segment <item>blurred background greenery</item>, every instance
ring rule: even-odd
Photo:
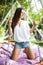
[[[35,2],[35,0],[34,0],[34,3],[33,0],[0,0],[0,25],[1,25],[2,22],[2,23],[5,17],[5,18],[9,11],[12,7],[15,2],[18,1],[18,4],[20,4],[21,6],[25,11],[28,14],[28,17],[30,17],[30,19],[32,19],[33,21],[36,21],[38,25],[38,29],[41,29],[42,28],[43,29],[43,25],[40,24],[43,24],[43,3],[42,3],[42,0],[37,0],[37,2]],[[2,26],[0,26],[0,38],[6,35],[5,34],[8,27],[8,24],[6,23],[8,21],[9,18],[9,16],[7,17],[6,21],[3,24]],[[14,12],[17,7],[17,4],[15,5],[15,7],[14,7]],[[40,4],[41,5],[41,9],[40,6],[39,7],[40,9],[38,10],[38,7],[37,6]],[[30,27],[32,27],[32,25],[31,22],[29,23]],[[37,3],[40,3],[37,5]],[[32,2],[33,2],[33,5]],[[34,5],[34,4],[36,4]],[[36,11],[35,10],[36,9]],[[13,12],[13,11],[12,12]],[[36,11],[37,11],[37,12]]]

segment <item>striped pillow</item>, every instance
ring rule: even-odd
[[[6,56],[10,57],[12,53],[14,47],[14,43],[9,43],[11,42],[8,43],[4,42],[0,47],[0,57],[6,57]]]

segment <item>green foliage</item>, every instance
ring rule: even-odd
[[[43,17],[42,17],[38,26],[38,29],[42,29],[43,31]]]
[[[38,29],[41,29],[41,24],[39,24],[38,27]]]
[[[26,8],[30,9],[28,8],[29,6],[32,1],[33,0],[30,0],[28,3],[28,0],[23,1],[25,0],[18,0],[18,1],[21,5],[24,10],[26,11],[28,9]]]
[[[33,16],[34,21],[39,21],[40,19],[38,14],[36,13],[34,13]]]
[[[30,28],[32,28],[32,23],[29,23]]]
[[[0,37],[4,37],[5,35],[5,29],[2,25],[2,27],[0,27]]]
[[[39,21],[40,23],[40,19],[42,17],[43,15],[43,9],[40,9],[40,13],[39,14],[40,14],[40,18],[39,18],[38,12],[37,14],[34,10],[34,5],[31,5],[32,0],[24,0],[26,1],[22,0],[14,0],[14,2],[18,1],[23,9],[27,12],[28,9],[28,16],[31,16],[29,17],[35,21]],[[2,21],[2,16],[4,18],[10,9],[12,5],[12,0],[5,0],[0,0],[0,21]],[[14,7],[14,12],[17,7],[17,4],[15,8]],[[31,22],[30,24],[29,24],[31,28],[32,26]],[[6,1],[6,7],[5,5],[5,1]],[[4,22],[3,26],[6,24]],[[39,27],[40,29],[40,24]],[[5,29],[6,28],[4,28],[4,29]],[[0,30],[1,30],[1,29],[0,28]],[[1,33],[0,32],[0,34],[1,34]],[[3,28],[3,27],[2,27],[2,28]]]
[[[42,17],[43,15],[43,9],[40,9],[40,13]]]
[[[12,1],[11,0],[7,0],[6,4],[5,6],[5,1],[3,0],[1,1],[0,2],[0,21],[2,21],[2,17],[4,20],[4,16],[5,17],[7,13],[10,9],[12,5]]]

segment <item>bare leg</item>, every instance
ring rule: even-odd
[[[25,53],[26,53],[28,58],[31,59],[35,59],[35,56],[31,47],[27,48],[25,48]]]
[[[21,49],[15,48],[14,48],[11,59],[16,61],[18,59],[18,55],[19,55]]]
[[[35,64],[33,65],[42,65],[39,63]]]

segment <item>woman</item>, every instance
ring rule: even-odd
[[[14,48],[11,58],[11,59],[16,61],[18,58],[18,56],[20,52],[21,48],[25,48],[25,53],[26,53],[28,58],[33,59],[35,59],[35,56],[33,51],[30,45],[29,41],[30,33],[34,31],[35,25],[32,25],[34,26],[30,29],[28,25],[27,21],[20,20],[24,17],[24,12],[22,8],[17,8],[15,12],[14,16],[12,20],[12,25],[11,23],[12,30],[14,37],[15,42],[16,40]]]

